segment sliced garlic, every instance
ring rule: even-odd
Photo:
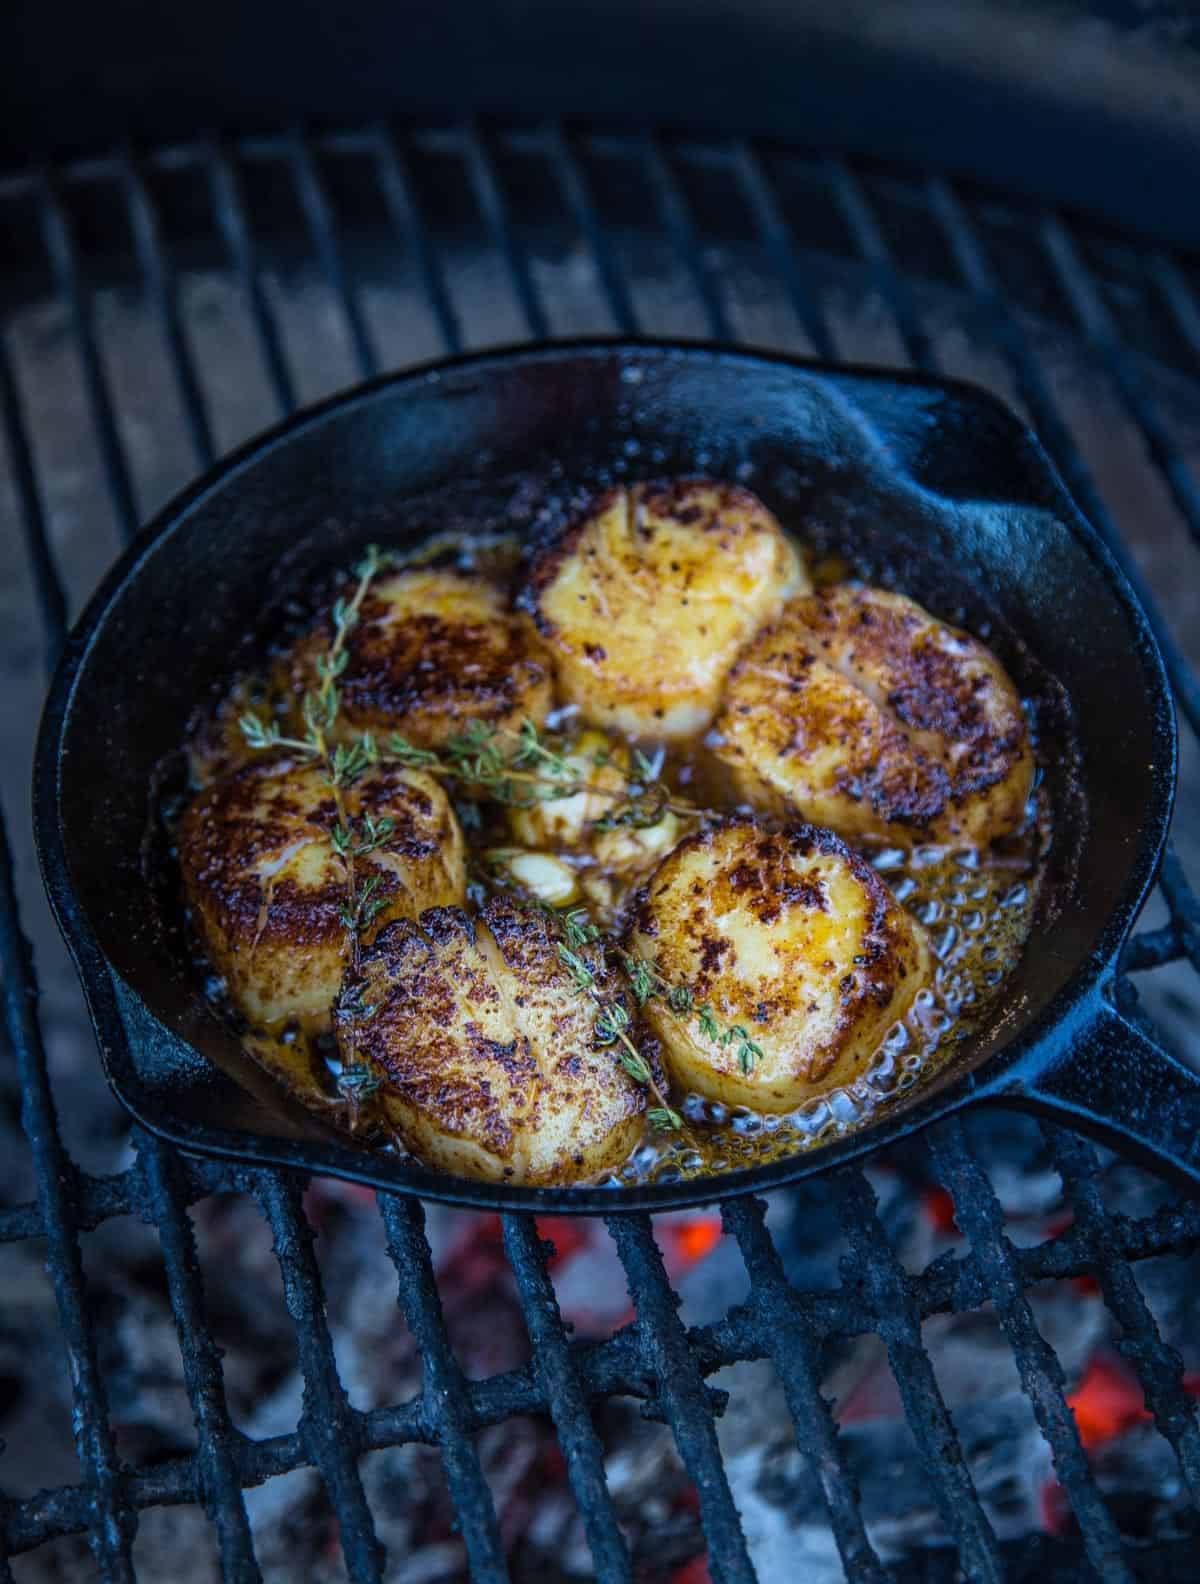
[[[559,907],[576,900],[579,894],[577,878],[573,869],[563,861],[548,854],[510,849],[494,849],[487,855],[493,866],[504,871],[513,882],[540,901],[550,906]]]

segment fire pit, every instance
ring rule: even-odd
[[[971,374],[1025,408],[1075,495],[1151,600],[1188,737],[1178,848],[1127,963],[1167,1043],[1194,1059],[1200,907],[1183,878],[1198,843],[1194,797],[1200,689],[1176,635],[1196,634],[1196,580],[1179,575],[1200,519],[1192,473],[1199,321],[1189,261],[1036,208],[892,168],[830,162],[787,149],[457,126],[173,147],[0,179],[0,204],[14,245],[0,340],[0,395],[12,488],[0,502],[11,569],[1,673],[12,720],[0,781],[14,855],[0,867],[0,944],[12,1058],[6,1070],[0,1402],[3,1579],[74,1577],[94,1560],[105,1578],[522,1579],[979,1578],[1188,1577],[1200,1485],[1193,1314],[1200,1209],[1074,1136],[1003,1115],[957,1126],[817,1186],[676,1218],[545,1222],[420,1207],[340,1185],[193,1161],[126,1124],[104,1090],[69,968],[44,911],[21,814],[43,659],[122,538],[202,464],[284,411],[376,369],[497,340],[651,328]],[[43,980],[41,1020],[17,900]]]

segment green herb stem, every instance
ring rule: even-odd
[[[579,993],[587,997],[597,1008],[593,1028],[596,1041],[603,1046],[617,1045],[616,1060],[634,1081],[647,1088],[657,1105],[647,1114],[653,1125],[661,1131],[684,1131],[683,1119],[671,1106],[655,1080],[651,1066],[628,1034],[630,1016],[623,1002],[606,999],[599,987],[592,969],[570,942],[573,933],[576,945],[584,944],[595,927],[578,924],[579,909],[567,918],[575,921],[566,938],[558,943],[558,954]]]
[[[625,953],[623,957],[623,965],[638,1007],[643,1006],[652,998],[660,999],[678,1019],[686,1024],[693,1014],[701,1034],[724,1048],[737,1041],[736,1053],[741,1070],[747,1077],[764,1054],[761,1046],[753,1040],[743,1024],[734,1024],[721,1028],[710,1002],[695,1006],[695,994],[691,986],[667,982],[654,964],[635,954]]]

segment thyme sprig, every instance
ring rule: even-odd
[[[338,1088],[346,1104],[352,1129],[357,1126],[363,1104],[382,1087],[382,1079],[364,1062],[343,1066],[336,1080]]]
[[[623,964],[635,1001],[640,1009],[651,999],[661,999],[673,1013],[683,1021],[694,1015],[701,1034],[725,1048],[737,1041],[736,1055],[742,1072],[748,1076],[763,1056],[762,1049],[741,1023],[721,1027],[710,1002],[695,1005],[695,993],[689,985],[672,984],[662,976],[655,965],[639,955],[627,953],[623,957]]]
[[[377,894],[381,881],[381,875],[374,874],[367,877],[357,889],[348,888],[348,897],[339,907],[339,918],[354,943],[355,952],[360,939],[368,930],[378,916],[387,907],[387,898]],[[357,967],[357,962],[351,965]]]
[[[349,749],[330,751],[326,735],[336,723],[340,708],[340,693],[337,683],[348,662],[347,639],[359,620],[362,605],[372,581],[384,563],[379,546],[372,544],[355,568],[356,585],[350,598],[339,597],[332,608],[333,636],[328,648],[313,661],[317,685],[302,696],[301,713],[306,732],[303,738],[284,736],[275,722],[265,721],[253,712],[244,713],[238,724],[249,746],[255,749],[286,748],[325,762],[334,787],[349,785],[379,755],[368,733]]]
[[[614,1047],[615,1059],[635,1082],[647,1089],[657,1103],[646,1112],[651,1125],[658,1131],[683,1131],[683,1118],[670,1105],[656,1081],[651,1066],[630,1036],[631,1017],[623,1000],[607,997],[601,988],[594,972],[578,948],[598,939],[599,931],[587,921],[585,910],[579,909],[564,917],[564,939],[557,943],[558,955],[579,994],[588,998],[597,1009],[592,1032],[598,1045]]]
[[[356,861],[385,846],[397,826],[391,815],[377,819],[368,811],[355,821],[348,813],[344,794],[380,756],[372,735],[365,733],[351,743],[330,744],[329,735],[338,720],[341,701],[338,681],[348,662],[347,640],[358,621],[369,587],[385,561],[378,547],[372,544],[354,570],[356,582],[350,598],[338,597],[331,611],[333,635],[328,647],[314,659],[315,686],[304,694],[300,710],[306,734],[302,738],[285,736],[276,724],[248,711],[238,723],[249,746],[255,749],[284,748],[319,766],[333,794],[335,819],[329,840],[345,871],[345,892],[337,913],[347,937],[347,953],[352,973],[360,968],[362,939],[388,902],[379,892],[383,877],[375,872],[360,882]],[[342,1012],[348,1012],[349,1052],[336,1082],[346,1104],[352,1128],[357,1125],[362,1102],[377,1091],[382,1081],[356,1057],[356,1024],[365,1013],[360,1000],[356,1007],[343,1001]]]
[[[541,802],[559,800],[582,794],[613,801],[613,807],[592,824],[599,831],[625,826],[643,828],[656,824],[667,811],[689,816],[698,813],[692,806],[674,801],[666,784],[654,774],[654,767],[644,754],[634,750],[634,774],[623,774],[608,754],[592,756],[597,768],[610,763],[621,777],[621,786],[605,787],[581,779],[571,763],[569,746],[552,743],[542,737],[535,723],[527,719],[517,729],[471,720],[463,732],[449,739],[441,753],[418,747],[400,734],[389,735],[382,754],[405,766],[450,779],[463,788],[481,789],[491,798],[510,807],[529,808]]]
[[[367,855],[385,845],[395,831],[397,821],[391,816],[385,816],[377,820],[368,811],[355,826],[336,826],[331,833],[331,843],[339,856],[354,858]]]

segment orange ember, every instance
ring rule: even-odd
[[[1076,1418],[1081,1440],[1085,1448],[1091,1449],[1102,1445],[1136,1424],[1149,1420],[1151,1416],[1145,1405],[1141,1388],[1136,1379],[1117,1359],[1097,1353],[1089,1362],[1079,1387],[1066,1398]]]
[[[719,1214],[702,1214],[681,1221],[668,1223],[662,1228],[669,1238],[676,1270],[682,1270],[698,1263],[714,1249],[722,1234],[722,1224]]]

